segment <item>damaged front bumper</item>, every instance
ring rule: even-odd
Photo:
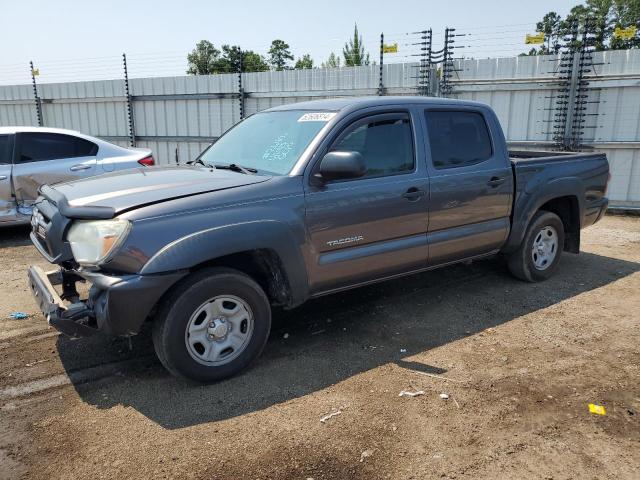
[[[28,270],[29,285],[33,296],[39,308],[47,320],[48,324],[54,327],[61,332],[73,337],[88,336],[98,331],[88,324],[93,312],[82,302],[75,303],[67,307],[54,287],[52,283],[61,284],[61,270],[56,270],[45,273],[40,267],[30,266]]]
[[[49,324],[61,332],[73,337],[89,336],[98,332],[119,336],[130,336],[138,333],[142,325],[162,296],[173,284],[186,275],[186,272],[176,272],[160,275],[111,275],[95,272],[72,271],[61,269],[45,272],[40,267],[30,266],[28,270],[28,280],[33,297]],[[78,281],[91,283],[87,300],[81,300],[75,287]],[[63,293],[59,294],[53,285],[62,285]]]

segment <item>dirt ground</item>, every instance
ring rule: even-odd
[[[25,268],[32,262],[47,266],[28,242],[26,229],[0,230],[0,452],[0,478],[95,479],[105,478],[282,479],[321,479],[528,478],[565,479],[640,478],[640,218],[610,216],[584,232],[581,255],[564,254],[557,276],[542,284],[528,284],[512,279],[497,260],[456,266],[316,300],[296,310],[276,313],[274,332],[258,364],[241,376],[210,386],[193,385],[170,377],[155,359],[148,332],[133,338],[131,351],[126,340],[97,337],[72,341],[48,330],[25,285]],[[18,310],[34,315],[26,320],[10,320],[9,313]],[[588,403],[605,406],[606,416],[589,413]],[[402,390],[425,391],[417,397],[398,396]],[[323,423],[320,418],[340,411]]]

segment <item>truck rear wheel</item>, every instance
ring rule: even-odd
[[[267,341],[271,325],[271,313],[269,301],[261,287],[247,275],[235,270],[224,268],[210,268],[193,274],[175,288],[163,303],[154,322],[153,331],[153,343],[159,359],[166,369],[174,375],[205,383],[217,381],[234,375],[247,367],[260,355]]]
[[[542,281],[551,277],[557,268],[564,245],[564,229],[562,221],[556,214],[546,211],[539,211],[534,216],[528,227],[520,247],[508,258],[508,268],[514,276],[525,281],[534,282]]]

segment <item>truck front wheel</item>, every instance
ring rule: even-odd
[[[153,326],[153,341],[156,352],[162,364],[172,374],[200,382],[214,382],[234,375],[244,369],[260,355],[267,341],[271,325],[271,313],[269,301],[261,287],[247,275],[235,270],[223,268],[211,268],[196,272],[176,287],[165,300],[159,310]]]
[[[514,276],[525,281],[534,282],[542,281],[551,277],[557,268],[564,245],[564,229],[562,221],[556,214],[546,211],[538,211],[534,216],[528,227],[523,240],[518,250],[511,255],[508,260],[508,268]]]

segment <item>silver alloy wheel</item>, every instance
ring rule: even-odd
[[[185,331],[185,341],[187,349],[192,358],[203,365],[212,366],[219,366],[227,364],[239,356],[247,346],[253,333],[254,325],[254,320],[252,312],[247,302],[238,297],[231,295],[222,295],[213,298],[204,303],[191,315]]]
[[[534,239],[531,253],[534,266],[537,270],[545,270],[552,264],[557,254],[558,248],[558,234],[554,227],[550,226],[544,226],[537,234]]]

